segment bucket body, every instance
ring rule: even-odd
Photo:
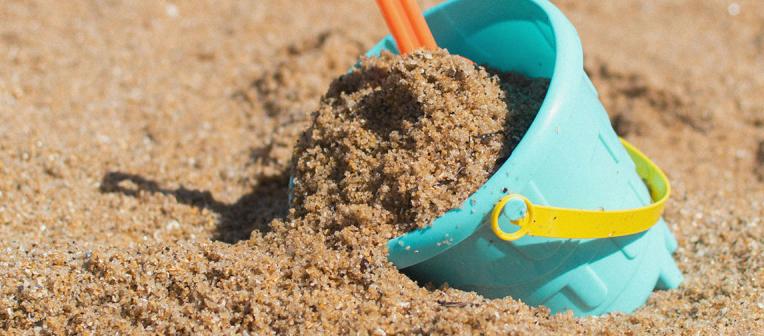
[[[677,248],[675,239],[662,219],[647,231],[634,235],[604,239],[555,239],[527,236],[512,242],[498,240],[487,222],[491,211],[500,198],[511,193],[522,194],[535,204],[569,208],[614,210],[637,208],[651,203],[650,193],[636,172],[634,165],[614,131],[593,85],[584,71],[581,44],[575,29],[559,10],[546,0],[452,0],[432,8],[425,15],[439,46],[481,64],[505,71],[515,71],[531,77],[551,77],[549,90],[535,120],[510,157],[490,179],[457,209],[451,210],[434,221],[430,227],[408,233],[389,241],[389,259],[402,271],[420,282],[445,283],[452,287],[475,292],[490,298],[511,296],[530,305],[545,305],[555,312],[571,310],[577,315],[595,315],[615,311],[630,312],[642,305],[655,288],[675,288],[683,279],[670,254]],[[397,52],[394,42],[388,35],[367,54],[376,56],[383,50]]]

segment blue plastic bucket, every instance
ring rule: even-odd
[[[432,8],[425,15],[439,46],[481,64],[505,71],[515,71],[531,77],[551,77],[549,90],[537,117],[511,156],[493,176],[459,208],[448,212],[434,221],[430,227],[408,233],[389,241],[389,260],[414,279],[476,292],[491,298],[511,296],[530,305],[545,305],[555,312],[571,310],[577,315],[595,315],[615,311],[630,312],[643,305],[654,288],[675,288],[683,279],[670,254],[677,248],[675,239],[662,219],[647,231],[623,237],[599,239],[556,239],[527,236],[511,242],[498,239],[487,222],[494,205],[508,193],[522,194],[535,204],[582,209],[627,209],[645,206],[651,202],[650,192],[635,171],[635,166],[614,131],[593,85],[584,71],[581,43],[573,26],[555,6],[544,0],[453,0]],[[394,41],[388,36],[367,53],[371,57],[385,50],[396,52]]]

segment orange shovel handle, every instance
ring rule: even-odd
[[[415,0],[401,0],[402,6],[407,16],[421,47],[432,50],[437,48],[437,45],[429,27],[418,5]]]
[[[404,54],[419,48],[436,49],[437,45],[427,24],[415,0],[376,0],[378,6],[392,35],[396,42],[400,53]]]
[[[402,55],[415,49],[417,43],[413,31],[411,31],[404,12],[400,6],[401,4],[396,0],[376,0],[377,3],[389,29],[398,46],[399,51]]]

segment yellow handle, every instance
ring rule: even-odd
[[[601,238],[606,238],[629,235],[645,231],[654,225],[661,216],[670,193],[670,184],[665,174],[646,156],[625,140],[620,139],[636,166],[637,173],[646,183],[653,199],[653,203],[644,207],[632,209],[607,211],[603,210],[589,210],[560,208],[549,206],[532,204],[527,198],[517,194],[511,194],[504,197],[495,205],[491,215],[491,223],[493,231],[500,239],[510,241],[518,239],[526,235],[553,238],[588,239]],[[519,230],[509,233],[502,230],[499,224],[499,216],[507,202],[514,199],[522,200],[527,208],[523,217],[511,223],[520,226]]]

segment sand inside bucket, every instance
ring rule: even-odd
[[[458,206],[485,181],[504,162],[529,126],[540,106],[548,86],[547,79],[528,79],[520,75],[506,74],[501,78],[463,58],[450,55],[444,49],[433,52],[420,51],[402,57],[389,54],[364,60],[356,70],[334,81],[314,116],[314,122],[298,143],[295,156],[293,208],[295,215],[325,227],[370,226],[393,225],[399,233],[428,225],[437,217]]]

